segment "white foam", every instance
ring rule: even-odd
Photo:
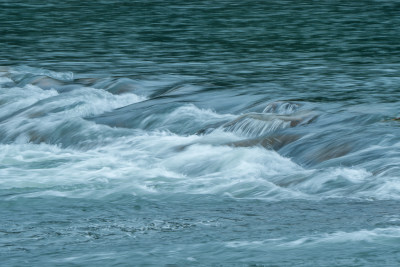
[[[183,106],[176,109],[170,114],[165,118],[165,123],[178,123],[182,121],[186,122],[187,121],[194,123],[199,123],[199,122],[203,123],[205,122],[212,123],[217,121],[229,119],[233,119],[235,116],[231,114],[219,114],[214,111],[210,109],[203,109],[199,108],[192,104],[188,104]]]
[[[84,87],[60,94],[54,90],[44,90],[32,84],[24,87],[0,88],[0,101],[5,102],[0,109],[0,117],[6,116],[24,108],[27,108],[0,124],[0,135],[9,145],[0,145],[0,188],[40,188],[41,192],[24,194],[29,197],[50,195],[68,197],[99,197],[110,194],[128,193],[140,195],[145,194],[208,194],[225,195],[238,198],[253,198],[274,200],[299,198],[316,199],[331,197],[353,197],[379,199],[400,199],[400,184],[394,171],[374,176],[367,167],[339,167],[320,170],[306,170],[274,151],[266,150],[260,147],[236,147],[225,145],[240,140],[243,135],[256,135],[289,126],[279,119],[268,121],[245,118],[230,126],[229,132],[222,127],[206,135],[195,135],[181,136],[166,132],[149,132],[127,129],[124,137],[117,137],[122,130],[86,121],[82,117],[98,115],[108,111],[145,100],[146,98],[132,94],[114,95],[104,90]],[[161,119],[161,124],[188,127],[230,121],[237,117],[231,114],[221,114],[209,109],[202,109],[192,105],[183,105]],[[72,138],[71,143],[99,140],[98,145],[84,151],[81,147],[67,148],[68,144],[63,138]],[[64,149],[56,145],[36,144],[49,140],[53,143],[63,143]],[[275,114],[270,118],[279,118]],[[110,133],[101,138],[105,132]],[[40,101],[40,105],[32,105]]]
[[[21,109],[29,106],[41,100],[52,97],[58,95],[58,92],[54,90],[44,90],[36,86],[32,85],[27,85],[21,88],[20,87],[6,88],[0,88],[0,101],[3,103],[0,108],[0,116],[5,116],[10,114]]]
[[[0,145],[0,180],[0,188],[42,188],[42,195],[50,194],[54,195],[57,190],[51,187],[66,186],[70,189],[59,189],[66,197],[100,197],[110,194],[128,193],[137,195],[156,194],[207,194],[224,195],[236,198],[252,198],[273,200],[288,199],[319,199],[329,197],[375,199],[400,199],[400,184],[395,177],[378,177],[361,168],[331,168],[323,170],[306,170],[276,152],[257,147],[234,147],[221,145],[222,141],[233,141],[238,139],[236,135],[219,131],[206,135],[197,135],[181,136],[166,132],[131,131],[132,135],[116,138],[104,139],[102,145],[89,150],[78,150],[43,144],[36,145],[28,143],[28,138],[6,145]],[[119,130],[87,122],[85,129],[94,133]],[[40,125],[48,130],[53,124],[49,122]]]
[[[192,104],[188,104],[177,108],[170,113],[158,114],[149,115],[141,121],[142,128],[146,128],[146,125],[151,124],[155,124],[159,127],[168,129],[175,132],[182,131],[186,131],[190,132],[197,131],[203,126],[206,127],[207,125],[220,124],[229,120],[233,118],[235,115],[227,114],[219,114],[212,110],[199,108]]]
[[[48,69],[37,68],[26,66],[18,66],[20,67],[16,67],[9,69],[9,73],[14,74],[20,74],[25,75],[27,74],[42,75],[62,81],[71,81],[75,78],[72,72],[58,72],[47,70]]]
[[[263,111],[263,113],[273,113],[285,115],[292,114],[300,107],[300,105],[296,103],[286,102],[276,101],[278,102],[273,102],[268,104]]]
[[[348,243],[365,242],[372,243],[378,240],[382,242],[393,240],[400,241],[400,227],[390,227],[388,228],[378,228],[371,230],[361,230],[353,232],[341,232],[343,231],[328,234],[316,235],[302,238],[292,241],[280,244],[280,246],[290,247],[307,246],[312,246],[318,244],[343,243]]]
[[[230,241],[225,243],[225,246],[231,248],[249,247],[259,247],[259,246],[264,244],[264,241]]]
[[[118,108],[135,103],[145,100],[147,98],[136,95],[132,93],[128,93],[121,95],[114,95],[104,90],[84,87],[80,89],[76,90],[66,93],[62,94],[62,98],[61,98],[52,105],[64,106],[62,105],[72,105],[76,103],[82,103],[73,108],[71,108],[59,113],[65,116],[80,116],[82,117],[100,114]]]
[[[230,132],[232,132],[240,136],[251,137],[255,137],[274,132],[278,130],[283,129],[290,127],[290,122],[285,121],[278,119],[273,119],[269,121],[258,120],[253,118],[248,118],[244,117],[246,118],[241,119],[235,123],[225,127],[224,130]]]
[[[67,186],[72,188],[66,190],[59,188],[64,196],[75,197],[79,196],[96,197],[122,192],[141,195],[145,194],[176,193],[203,194],[228,194],[234,197],[256,197],[265,198],[278,195],[281,189],[272,183],[268,181],[269,177],[293,172],[301,168],[287,159],[280,156],[275,152],[257,148],[236,148],[224,146],[214,146],[200,143],[205,142],[201,136],[191,136],[185,137],[164,133],[156,133],[152,135],[133,136],[120,138],[107,145],[87,151],[80,151],[47,145],[22,144],[2,145],[0,163],[4,168],[0,169],[0,176],[4,177],[0,182],[0,188],[49,188],[39,193],[43,195],[49,194],[54,195],[54,186]],[[199,144],[190,145],[178,154],[175,147],[189,144],[200,140]],[[285,197],[292,197],[298,193],[283,189]]]
[[[11,82],[13,82],[10,78],[6,77],[4,77],[0,76],[0,85]]]
[[[144,100],[145,98],[133,94],[115,95],[103,90],[84,87],[72,91],[67,93],[59,94],[54,90],[44,90],[32,85],[28,85],[23,88],[10,88],[11,92],[7,92],[7,99],[3,100],[9,102],[0,109],[0,114],[6,116],[23,108],[28,108],[22,112],[15,115],[10,119],[0,124],[1,128],[0,132],[6,140],[16,141],[20,143],[24,143],[48,137],[57,129],[61,129],[68,125],[79,130],[86,124],[88,134],[93,126],[88,122],[83,120],[82,117],[100,114],[121,107]],[[41,100],[43,102],[39,105],[32,105]],[[14,98],[18,100],[14,102],[10,101]]]
[[[297,189],[309,194],[320,194],[322,193],[326,196],[334,196],[342,193],[347,190],[354,184],[358,184],[363,182],[372,176],[372,174],[364,169],[360,168],[346,168],[340,167],[338,168],[329,168],[323,171],[315,170],[308,175],[307,179],[302,180],[299,184],[295,185]]]
[[[379,179],[379,180],[372,184],[371,189],[367,191],[357,192],[357,193],[360,197],[385,200],[393,199],[400,200],[400,182],[398,178],[399,177],[383,177],[383,179]]]

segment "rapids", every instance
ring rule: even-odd
[[[400,29],[399,4],[395,1],[241,1],[95,1],[86,3],[72,0],[62,2],[0,1],[0,203],[0,265],[9,266],[112,266],[397,266],[400,262],[400,124],[399,117],[400,87]]]

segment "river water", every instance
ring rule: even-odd
[[[400,115],[400,3],[394,0],[346,1],[223,0],[219,1],[28,1],[0,1],[0,266],[307,266],[399,266],[400,259],[400,121],[396,120]]]

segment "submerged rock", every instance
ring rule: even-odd
[[[303,124],[309,124],[317,118],[317,115],[307,111],[291,115],[283,115],[268,113],[251,113],[242,115],[230,122],[224,124],[222,127],[223,131],[231,132],[248,137],[256,137],[275,132],[282,129],[293,127]]]
[[[261,146],[267,149],[278,150],[284,146],[295,141],[299,140],[301,137],[300,135],[277,135],[273,136],[242,140],[234,142],[226,143],[226,145],[237,147],[244,147]]]

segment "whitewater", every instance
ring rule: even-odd
[[[0,19],[5,22],[0,28],[0,216],[0,266],[384,266],[398,266],[400,262],[400,127],[399,114],[400,88],[400,20],[397,1],[322,2],[266,1],[177,2],[173,1],[99,1],[87,3],[71,0],[63,3],[31,1],[0,2]]]
[[[352,105],[333,112],[338,107],[303,101],[262,101],[256,99],[241,106],[213,107],[207,100],[215,95],[199,85],[176,84],[171,77],[154,83],[142,83],[129,78],[79,78],[80,74],[62,73],[22,66],[15,68],[3,68],[1,74],[1,120],[0,124],[1,152],[0,187],[4,212],[2,235],[6,242],[2,250],[18,254],[14,247],[24,245],[12,240],[24,238],[33,251],[37,245],[47,246],[55,242],[62,247],[68,244],[72,246],[118,238],[128,243],[137,241],[153,231],[155,249],[162,249],[142,263],[156,264],[167,252],[159,242],[166,231],[174,235],[184,235],[177,240],[197,239],[198,231],[190,231],[190,227],[201,227],[209,237],[221,227],[242,227],[245,234],[237,240],[235,232],[221,236],[214,249],[227,258],[224,262],[246,261],[238,256],[246,251],[256,257],[246,260],[253,262],[266,260],[273,251],[283,251],[288,247],[308,251],[313,247],[323,250],[328,244],[344,243],[352,247],[359,243],[385,243],[389,248],[399,240],[397,206],[400,195],[399,175],[400,143],[398,122],[393,119],[397,106],[385,104],[378,112],[370,110],[366,104]],[[188,240],[190,253],[179,242],[171,247],[182,251],[173,253],[172,261],[209,260],[209,245],[203,246]],[[307,225],[298,221],[317,211],[330,214],[326,219],[339,229],[334,232],[312,233],[314,222]],[[291,210],[293,218],[285,218],[294,229],[267,230],[271,227],[267,222],[264,230],[253,228],[261,226],[250,216],[262,217],[261,222],[281,215]],[[94,262],[121,258],[113,254],[99,256],[61,257],[65,263]],[[361,216],[371,217],[378,221],[374,228],[365,221],[360,228],[344,231],[346,225]],[[48,208],[58,210],[53,220],[30,218],[38,213],[51,214],[40,210]],[[142,210],[142,205],[151,218],[137,218],[136,209]],[[116,209],[127,209],[126,201],[135,208],[115,215]],[[349,205],[343,212],[331,211],[344,203]],[[268,207],[276,209],[275,204],[283,210],[271,216]],[[305,229],[298,229],[295,234],[288,234],[300,226],[312,232],[298,236]],[[25,220],[15,224],[15,209]],[[122,92],[116,91],[121,84],[132,89]],[[284,232],[276,239],[267,238],[275,232]],[[263,233],[265,239],[250,237],[258,232]],[[140,257],[134,248],[129,257]],[[192,101],[195,94],[202,95],[200,100]],[[95,210],[100,209],[98,215],[87,215]],[[244,214],[240,216],[235,210],[239,208]],[[223,93],[217,102],[227,98]],[[9,264],[16,263],[16,258],[12,257]],[[301,213],[296,208],[311,210]],[[60,221],[59,213],[67,217]],[[269,252],[263,256],[256,251]],[[352,205],[361,206],[361,211]],[[173,216],[168,209],[174,209]]]

